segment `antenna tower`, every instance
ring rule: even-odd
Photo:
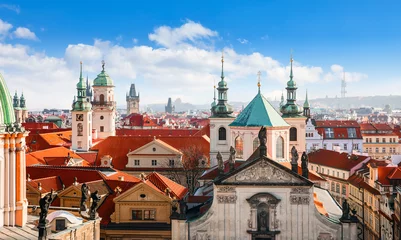
[[[346,84],[347,86],[345,79],[345,72],[344,72],[342,81],[341,82],[341,98],[345,98],[345,94],[347,93],[346,88]]]

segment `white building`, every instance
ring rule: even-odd
[[[307,120],[305,135],[306,133],[306,151],[309,152],[313,150],[322,149],[332,150],[351,153],[361,153],[363,148],[362,146],[363,140],[361,133],[360,126],[358,122],[350,120],[345,121],[333,120],[326,120],[316,121],[312,119]]]

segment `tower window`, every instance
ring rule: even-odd
[[[295,127],[291,127],[293,128],[290,128],[290,141],[297,141],[297,129]]]
[[[277,139],[276,144],[276,158],[284,158],[284,140],[280,135]]]
[[[65,219],[56,219],[56,231],[61,231],[66,229],[65,224]]]
[[[236,158],[241,159],[243,158],[243,141],[241,137],[239,135],[235,140],[235,146],[236,154]]]
[[[104,116],[100,116],[100,120],[103,120],[104,118]]]
[[[83,136],[83,124],[82,123],[78,123],[77,126],[77,136]]]
[[[104,132],[104,126],[100,126],[100,132]]]
[[[219,130],[219,140],[226,140],[226,129],[224,127],[220,127]]]
[[[100,99],[100,104],[104,104],[104,95],[102,94],[101,93],[99,97]]]

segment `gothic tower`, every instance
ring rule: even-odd
[[[303,116],[307,118],[310,118],[310,105],[308,101],[308,94],[306,91],[306,96],[303,108]]]
[[[218,92],[218,100],[217,104],[212,105],[211,112],[212,114],[210,118],[210,157],[211,167],[217,165],[217,161],[216,157],[218,152],[222,153],[223,159],[228,159],[230,152],[229,153],[231,142],[231,132],[229,126],[230,122],[231,124],[235,118],[231,115],[233,112],[232,107],[226,102],[228,101],[227,94],[228,90],[227,83],[224,79],[224,57],[222,54],[221,63],[222,63],[221,80],[219,81],[217,90]]]
[[[291,54],[290,64],[291,62],[290,71],[290,79],[287,83],[287,88],[286,86],[287,94],[287,101],[285,105],[281,106],[280,110],[283,118],[287,123],[291,125],[289,136],[289,149],[292,149],[293,145],[297,150],[300,157],[304,151],[306,146],[305,131],[306,119],[303,115],[303,108],[296,103],[296,92],[297,88],[296,83],[293,79],[293,59]]]
[[[77,96],[76,100],[73,104],[72,109],[72,149],[79,151],[88,151],[92,145],[92,106],[89,100],[86,95],[86,84],[82,76],[82,61],[80,64],[80,76],[79,81],[76,86],[77,86]]]
[[[114,99],[114,88],[113,81],[110,76],[106,73],[105,68],[105,64],[103,60],[102,65],[102,70],[100,74],[96,77],[93,83],[93,99],[92,103],[93,117],[93,128],[97,130],[98,137],[103,139],[111,136],[115,136],[116,132],[115,128],[116,114],[116,103]]]
[[[139,108],[140,96],[139,91],[137,96],[136,91],[135,84],[131,84],[129,94],[128,92],[126,97],[127,107],[127,115],[129,115],[133,113],[139,113]]]
[[[14,96],[13,99],[13,105],[16,121],[16,122],[21,123],[22,123],[22,111],[20,105],[20,100],[18,96],[17,91],[16,91]]]
[[[26,197],[26,164],[25,155],[26,143],[25,139],[29,133],[18,123],[16,121],[13,107],[17,106],[15,101],[11,103],[11,96],[1,74],[0,75],[0,148],[4,150],[0,152],[0,228],[3,226],[24,226],[27,221],[27,209],[28,203]]]

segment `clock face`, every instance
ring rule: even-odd
[[[77,114],[76,116],[76,120],[79,121],[83,121],[83,114]]]

